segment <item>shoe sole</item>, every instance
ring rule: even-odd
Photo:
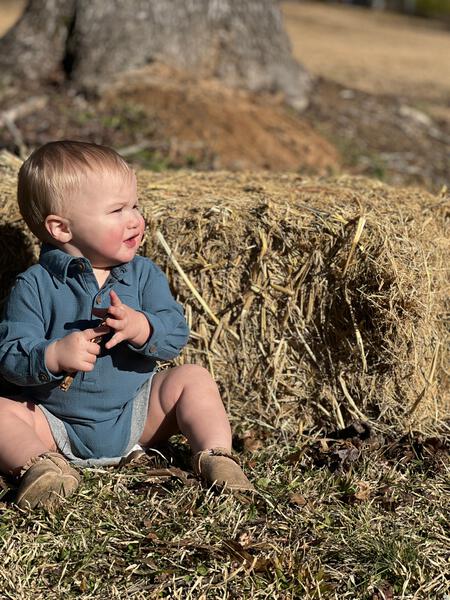
[[[61,502],[62,499],[71,495],[79,485],[79,480],[75,477],[69,474],[63,475],[54,471],[48,471],[43,473],[30,484],[22,494],[17,494],[16,503],[20,508],[28,508],[32,509],[38,507],[50,508]],[[68,493],[65,492],[65,483],[74,482],[76,486]]]

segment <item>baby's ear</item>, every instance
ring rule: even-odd
[[[69,242],[72,238],[72,234],[70,228],[68,219],[52,214],[47,216],[44,223],[46,229],[52,238],[57,241],[61,243],[65,243]]]

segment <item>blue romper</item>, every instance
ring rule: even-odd
[[[17,394],[41,406],[64,424],[73,455],[81,459],[92,459],[121,456],[129,446],[134,400],[153,374],[157,360],[169,360],[177,356],[188,339],[189,331],[181,306],[173,298],[165,275],[151,260],[137,255],[131,262],[112,268],[108,279],[100,290],[89,260],[84,258],[74,257],[48,244],[43,244],[39,261],[18,277],[6,305],[4,317],[0,325],[0,376],[18,387]],[[152,328],[152,335],[142,347],[137,348],[124,341],[110,350],[103,349],[92,372],[78,372],[69,390],[65,393],[59,387],[64,375],[54,375],[46,367],[44,357],[47,346],[54,341],[72,332],[98,326],[101,321],[93,315],[93,308],[108,308],[110,304],[109,292],[113,288],[123,303],[143,313],[148,319]]]

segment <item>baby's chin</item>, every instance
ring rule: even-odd
[[[129,261],[128,259],[126,260],[120,260],[118,259],[114,261],[110,261],[106,262],[106,261],[91,262],[92,266],[93,269],[100,270],[108,271]]]
[[[133,260],[136,255],[140,245],[140,238],[138,241],[132,244],[126,244],[122,241],[122,250],[118,252],[116,257],[106,258],[108,257],[100,257],[91,261],[92,267],[99,270],[110,270],[115,267],[122,265],[129,262]]]

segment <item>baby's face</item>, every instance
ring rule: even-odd
[[[88,258],[94,267],[101,268],[110,267],[127,262],[133,259],[141,242],[144,230],[144,220],[138,209],[136,179],[133,173],[128,177],[121,174],[108,174],[99,172],[90,174],[79,190],[75,193],[67,203],[65,214],[68,219],[72,235],[68,250],[72,254]]]

